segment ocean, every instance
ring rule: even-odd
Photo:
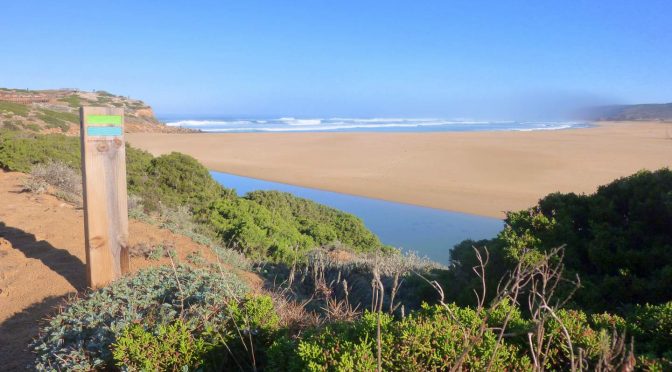
[[[163,117],[159,118],[168,125],[196,129],[207,132],[231,132],[235,133],[254,132],[436,132],[495,131],[523,131],[556,130],[575,128],[586,128],[591,126],[590,122],[578,121],[481,121],[461,119],[419,118],[296,118],[292,117],[270,118],[201,118],[197,119],[182,117]]]
[[[358,216],[370,230],[377,234],[383,243],[402,249],[416,252],[421,256],[425,256],[439,263],[448,264],[450,259],[450,250],[458,243],[466,239],[478,240],[494,237],[504,226],[503,221],[499,219],[417,206],[302,187],[212,171],[213,178],[227,188],[234,188],[240,196],[248,192],[258,190],[276,190],[290,193]]]

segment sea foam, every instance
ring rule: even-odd
[[[431,132],[454,131],[458,132],[469,131],[523,131],[556,130],[590,127],[590,123],[584,122],[533,122],[458,120],[431,118],[306,118],[283,117],[275,119],[245,119],[235,118],[196,120],[192,119],[174,120],[168,120],[167,125],[171,126],[192,128],[208,132],[346,132]]]

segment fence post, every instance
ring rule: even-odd
[[[127,194],[124,132],[124,120],[123,109],[102,107],[81,107],[80,113],[81,152],[83,184],[86,257],[88,285],[92,288],[99,288],[119,278],[124,274],[129,272]]]

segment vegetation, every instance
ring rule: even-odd
[[[246,355],[251,355],[245,348],[260,350],[254,358],[262,357],[263,350],[270,342],[269,336],[273,334],[278,324],[278,317],[275,313],[271,299],[267,296],[248,296],[244,298],[232,299],[227,302],[215,319],[179,318],[172,323],[144,324],[132,324],[122,329],[116,342],[111,345],[115,365],[130,370],[157,371],[162,370],[190,370],[207,367],[208,370],[225,369],[246,369],[257,364],[256,359],[247,360]],[[254,332],[254,338],[245,338],[244,332]],[[266,363],[263,359],[258,362]]]
[[[46,131],[50,133],[56,129],[61,132],[66,132],[79,123],[79,106],[102,106],[124,108],[126,122],[131,130],[145,126],[149,126],[157,130],[170,130],[160,125],[158,121],[151,113],[151,108],[141,101],[100,91],[96,92],[80,92],[67,89],[59,90],[29,90],[0,88],[4,92],[12,93],[25,97],[25,103],[19,103],[4,101],[0,101],[0,128],[19,130],[26,128],[36,132]],[[37,100],[40,102],[30,103],[31,100]]]
[[[404,318],[396,319],[386,314],[380,315],[381,334],[381,355],[383,371],[410,371],[449,370],[460,362],[464,370],[533,370],[534,365],[525,331],[538,332],[530,320],[525,320],[519,310],[505,302],[498,307],[482,312],[469,308],[462,308],[455,305],[428,305]],[[342,370],[375,371],[377,366],[376,345],[378,318],[376,313],[368,312],[355,322],[340,322],[308,331],[299,339],[284,337],[275,342],[269,351],[271,365],[279,370],[297,371],[316,370]],[[564,346],[562,325],[566,326],[573,343],[583,350],[586,363],[594,366],[610,340],[609,329],[601,329],[590,323],[582,312],[572,311],[559,311],[557,321],[546,322],[541,332],[549,347],[545,368],[549,370],[568,370],[571,358],[569,350]],[[518,336],[509,337],[502,342],[498,341],[498,331],[507,317],[512,332],[523,332]],[[477,334],[484,321],[487,325],[485,332],[470,348],[472,341],[463,336],[470,334]]]
[[[576,294],[574,300],[575,306],[593,311],[620,311],[636,304],[659,304],[670,300],[672,284],[672,173],[669,169],[661,169],[654,172],[642,171],[600,187],[594,195],[551,194],[542,199],[537,206],[523,211],[507,213],[504,230],[495,239],[477,242],[467,241],[457,246],[453,252],[453,262],[461,270],[456,270],[452,279],[466,278],[471,264],[476,261],[471,246],[488,246],[491,258],[499,264],[493,266],[493,279],[521,260],[534,260],[535,256],[561,245],[566,245],[564,261],[569,274],[581,276],[582,288]],[[463,291],[468,292],[474,286],[462,281]],[[533,250],[523,254],[528,247]]]
[[[235,196],[234,190],[228,190],[224,188],[212,178],[207,169],[191,156],[174,152],[150,160],[143,172],[144,186],[139,194],[150,208],[156,206],[160,203],[171,206],[187,205],[194,213],[201,213],[212,203],[223,198],[230,198]]]
[[[78,108],[83,105],[79,96],[75,94],[73,94],[66,97],[59,99],[59,101],[67,103],[71,108],[79,109]]]
[[[565,283],[558,284],[561,292],[574,294],[567,306],[604,317],[635,338],[635,349],[643,355],[662,359],[670,369],[672,344],[670,340],[672,276],[672,172],[668,168],[653,172],[643,171],[601,187],[593,195],[551,194],[540,200],[537,206],[523,211],[508,213],[504,230],[494,239],[475,242],[467,240],[456,246],[452,253],[452,270],[440,274],[440,281],[448,287],[446,296],[464,305],[474,305],[473,291],[481,286],[482,280],[474,277],[472,268],[480,262],[473,247],[488,247],[490,264],[485,275],[489,300],[494,295],[501,277],[521,263],[533,263],[556,246],[565,245],[562,261],[568,277],[580,278],[580,289]],[[615,315],[605,315],[605,311]]]
[[[381,247],[381,241],[366,228],[361,220],[352,215],[344,213],[308,200],[295,197],[290,194],[277,192],[253,192],[243,198],[219,200],[211,206],[209,219],[218,235],[243,251],[250,257],[255,258],[270,257],[276,261],[293,262],[297,253],[303,253],[312,248],[340,241],[357,251],[372,251]]]
[[[24,117],[28,115],[29,110],[27,106],[22,104],[4,101],[0,101],[0,113],[7,112],[16,115]]]
[[[122,279],[109,286],[90,293],[83,298],[74,300],[61,312],[49,320],[31,347],[37,354],[36,367],[43,370],[102,369],[113,364],[113,344],[119,339],[126,341],[117,353],[120,357],[126,357],[130,340],[138,333],[128,328],[139,323],[157,333],[159,328],[183,319],[191,332],[207,329],[226,323],[230,317],[229,312],[220,310],[227,308],[230,299],[239,298],[247,292],[247,286],[233,274],[221,273],[214,274],[210,271],[178,267],[174,270],[168,266],[145,270],[132,277]],[[183,328],[174,328],[172,333],[179,333]]]
[[[1,122],[2,126],[3,129],[12,130],[20,130],[21,128],[20,123],[15,121],[7,120],[5,120]]]
[[[24,183],[24,191],[28,191],[38,194],[46,192],[52,188],[52,194],[65,200],[77,204],[81,204],[82,199],[82,179],[80,174],[66,164],[60,161],[33,165],[30,176]]]
[[[53,135],[42,135],[32,134],[15,131],[6,131],[0,130],[0,166],[6,170],[17,171],[26,173],[30,172],[34,165],[56,161],[60,161],[75,169],[79,169],[81,164],[78,138],[55,134]]]
[[[277,216],[289,221],[299,232],[310,237],[316,244],[321,246],[337,241],[358,251],[366,251],[373,247],[381,247],[379,239],[365,227],[361,220],[355,216],[302,198],[298,198],[290,194],[276,191],[255,191],[246,195],[245,199],[255,202],[271,211]]]
[[[45,109],[41,109],[37,115],[37,118],[47,124],[47,128],[59,128],[62,132],[66,132],[69,128],[71,124],[77,124],[79,121],[79,117],[77,114],[66,112],[61,112],[50,110]]]
[[[562,279],[561,249],[557,249],[529,265],[520,265],[502,279],[502,287],[488,306],[479,295],[476,307],[463,307],[443,301],[399,316],[382,308],[382,284],[374,274],[374,294],[380,288],[377,299],[361,317],[346,303],[335,301],[323,310],[327,318],[295,328],[287,319],[314,319],[314,315],[301,310],[289,314],[285,305],[266,296],[243,295],[245,291],[234,279],[212,271],[188,269],[184,267],[151,269],[75,301],[49,322],[33,345],[38,354],[38,369],[108,369],[114,365],[129,370],[216,370],[222,369],[295,371],[314,370],[389,370],[393,371],[458,369],[467,370],[631,370],[635,364],[647,370],[660,370],[671,366],[668,361],[645,354],[636,359],[623,332],[628,323],[621,318],[608,314],[589,315],[582,311],[561,308],[565,300],[553,290]],[[654,334],[651,345],[668,353],[663,340],[669,336],[669,304],[665,308],[645,307],[640,309],[644,322],[633,322],[629,329]],[[662,327],[637,329],[652,318],[668,317]],[[528,296],[529,308],[525,312],[516,303]],[[487,266],[487,258],[476,269],[477,274]],[[374,273],[384,266],[374,262]]]

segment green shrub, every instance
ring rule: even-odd
[[[41,111],[43,115],[68,123],[77,124],[79,123],[80,118],[78,113],[65,112],[43,109]]]
[[[51,129],[60,129],[60,131],[64,133],[68,131],[70,127],[69,124],[59,120],[39,116],[37,117],[43,120],[47,123],[46,128]]]
[[[291,194],[277,191],[256,191],[247,194],[244,198],[255,202],[265,207],[275,215],[279,215],[292,222],[301,233],[310,237],[319,245],[325,245],[338,241],[359,251],[370,251],[382,245],[377,236],[367,229],[361,219],[351,214],[302,198],[296,197]]]
[[[304,251],[315,246],[314,241],[309,237],[304,235],[286,219],[280,216],[276,217],[266,208],[252,201],[244,199],[222,199],[213,204],[208,220],[222,239],[231,243],[233,247],[242,251],[249,257],[255,259],[270,257],[278,261],[287,261],[291,262],[291,258],[296,250]]]
[[[8,130],[17,130],[17,131],[21,129],[21,127],[18,122],[8,120],[4,120],[1,124],[2,124],[2,128]]]
[[[111,366],[113,357],[110,347],[130,324],[145,324],[155,326],[171,324],[178,319],[207,321],[211,324],[225,323],[229,316],[220,310],[232,299],[243,295],[248,287],[235,275],[179,266],[175,272],[169,267],[154,268],[142,271],[134,276],[124,278],[110,285],[71,302],[41,328],[39,336],[30,346],[36,354],[36,367],[43,370],[100,369]]]
[[[469,338],[464,338],[465,332],[475,332],[481,324],[481,319],[475,310],[451,306],[450,311],[442,307],[425,305],[422,310],[415,312],[400,320],[395,320],[387,314],[380,315],[383,369],[391,371],[410,371],[447,370],[455,363],[462,353]],[[297,340],[287,337],[280,338],[274,343],[269,351],[269,367],[279,370],[298,371],[346,370],[371,371],[376,370],[377,360],[376,338],[378,317],[376,313],[366,312],[362,318],[352,323],[337,323],[306,332]],[[504,343],[495,350],[496,334],[492,331],[486,331],[485,335],[466,355],[464,361],[464,370],[484,370],[491,358],[493,358],[493,370],[521,370],[530,369],[530,361],[519,346]]]
[[[665,168],[654,172],[642,171],[598,188],[597,192],[591,195],[561,194],[551,194],[540,200],[537,206],[523,211],[507,213],[505,229],[495,239],[476,243],[490,248],[491,256],[496,255],[500,259],[501,265],[489,265],[498,272],[488,273],[491,277],[499,279],[502,268],[510,268],[522,258],[523,248],[532,248],[526,259],[534,259],[534,255],[565,244],[564,263],[567,271],[566,276],[571,277],[576,274],[580,275],[582,287],[576,294],[573,302],[580,308],[596,312],[617,312],[630,305],[649,303],[658,304],[669,301],[672,287],[672,171]],[[464,246],[460,259],[474,263],[474,252]],[[459,265],[465,273],[460,276],[470,275],[471,265]],[[471,292],[473,287],[462,286],[464,294]]]
[[[277,261],[292,262],[296,254],[302,254],[312,248],[340,241],[357,251],[371,252],[383,246],[376,236],[366,228],[361,220],[354,216],[287,193],[272,191],[258,191],[247,194],[244,198],[232,199],[222,199],[211,205],[208,219],[216,231],[224,240],[228,241],[251,257],[256,258],[270,257]]]
[[[82,179],[80,174],[75,170],[62,161],[55,161],[53,162],[44,163],[34,165],[31,171],[31,177],[45,182],[55,187],[64,192],[72,194],[81,197],[82,193]]]
[[[0,101],[0,113],[4,112],[2,111],[10,112],[16,115],[26,117],[29,111],[29,106],[22,104],[4,101]]]
[[[437,371],[450,370],[462,356],[462,370],[480,371],[489,368],[494,371],[505,370],[534,370],[528,334],[535,340],[540,334],[545,356],[544,370],[569,370],[572,359],[565,336],[565,329],[570,336],[575,360],[581,357],[583,367],[590,370],[604,362],[603,356],[610,355],[612,328],[606,329],[591,324],[584,312],[560,309],[556,312],[557,320],[550,316],[543,324],[543,328],[538,328],[536,323],[525,318],[518,308],[505,301],[493,309],[477,310],[452,304],[431,306],[424,304],[421,310],[412,312],[402,319],[395,319],[386,314],[380,314],[382,370],[397,371]],[[361,318],[352,322],[338,322],[304,331],[298,338],[285,333],[273,343],[269,350],[269,369],[295,371],[333,371],[348,370],[375,371],[377,366],[377,336],[378,314],[367,312]],[[499,331],[508,318],[505,334],[501,343],[497,345]],[[661,361],[649,359],[649,365],[660,365]],[[482,328],[483,334],[478,336]]]
[[[41,131],[41,127],[34,123],[24,123],[23,126],[28,129],[32,131],[37,132]]]
[[[68,103],[69,106],[73,108],[79,108],[81,105],[81,101],[80,97],[76,94],[73,94],[66,97],[59,99],[59,101],[63,102]]]
[[[206,365],[207,355],[217,346],[207,342],[204,338],[196,337],[192,334],[193,327],[189,326],[182,319],[178,319],[174,323],[165,325],[161,324],[153,331],[146,330],[142,325],[133,324],[123,329],[113,347],[113,354],[116,365],[130,371],[177,371],[194,369]]]
[[[166,155],[151,159],[146,170],[148,179],[145,192],[140,194],[148,205],[158,207],[158,202],[172,207],[186,205],[194,212],[200,212],[213,202],[225,196],[233,196],[233,192],[224,188],[212,178],[208,170],[193,157],[180,153],[174,152]]]
[[[72,113],[55,111],[51,110],[43,109],[38,113],[37,118],[43,121],[47,124],[47,128],[59,128],[63,132],[67,132],[70,127],[70,124],[77,124],[79,121],[79,115]]]
[[[147,170],[153,158],[151,154],[141,149],[137,149],[126,143],[125,149],[126,153],[126,165],[128,190],[129,194],[134,194],[141,198],[140,193],[146,193],[147,184],[149,180]]]
[[[46,135],[35,134],[12,131],[0,131],[0,167],[7,170],[28,173],[35,164],[46,163],[53,161],[60,161],[75,169],[80,169],[80,157],[79,138],[66,136],[58,134]]]
[[[132,324],[123,329],[112,347],[116,365],[131,370],[193,370],[197,369],[208,370],[252,369],[257,365],[266,365],[265,351],[270,344],[279,321],[270,296],[247,296],[239,301],[230,301],[218,309],[216,321],[201,318],[179,319],[170,324],[146,322],[142,324]]]
[[[668,368],[672,368],[672,300],[666,303],[657,305],[636,305],[626,316],[626,326],[630,333],[635,336],[637,341],[636,346],[639,352],[649,357],[654,358],[659,356],[666,361]]]

